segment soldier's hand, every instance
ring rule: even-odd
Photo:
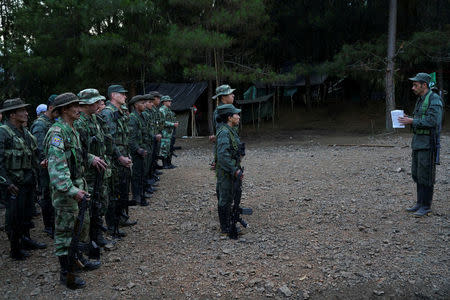
[[[411,124],[413,123],[413,119],[408,117],[409,116],[404,115],[406,116],[400,117],[398,119],[399,123],[405,125]]]
[[[95,156],[92,162],[92,166],[96,168],[99,171],[104,171],[106,170],[107,166],[106,162],[99,157]]]
[[[237,170],[235,173],[235,177],[238,179],[243,180],[244,176],[242,171],[241,170]]]
[[[160,134],[158,134],[155,136],[157,141],[160,141],[162,137],[162,135]]]
[[[144,149],[141,148],[137,150],[137,152],[140,156],[145,157],[147,155],[147,151]]]
[[[48,166],[48,159],[44,159],[44,160],[40,162],[40,164],[41,168],[46,169]]]
[[[209,135],[209,141],[214,143],[216,140],[216,136],[215,135],[211,135],[210,137]]]
[[[79,190],[75,196],[74,195],[75,200],[79,203],[81,202],[84,196],[88,194],[89,193],[83,190]],[[89,200],[89,197],[86,198]]]
[[[13,184],[10,184],[7,188],[9,192],[10,193],[14,195],[18,195],[19,190],[18,187]]]
[[[129,157],[121,156],[118,159],[120,164],[125,167],[129,169],[132,164],[132,162],[130,158]]]
[[[174,125],[175,128],[177,128],[179,124],[178,122],[175,122]]]

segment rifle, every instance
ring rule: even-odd
[[[89,194],[85,194],[79,204],[79,212],[77,218],[76,218],[71,241],[68,253],[68,266],[67,281],[66,283],[69,288],[75,288],[75,273],[74,275],[75,264],[79,264],[82,268],[83,266],[77,257],[79,239],[83,225],[85,212],[86,212],[88,203],[87,203],[90,196]]]
[[[439,124],[437,128],[431,132],[432,134],[432,138],[431,136],[432,142],[432,147],[434,142],[435,156],[435,163],[436,165],[440,165],[440,150],[441,146],[440,141],[440,135],[442,127],[442,124]]]
[[[245,229],[249,226],[247,222],[241,218],[241,215],[252,215],[253,212],[251,208],[241,208],[240,205],[242,193],[242,176],[244,169],[240,167],[239,168],[237,176],[233,178],[233,205],[231,213],[229,236],[232,239],[237,239],[238,237],[237,222],[241,223],[241,224]],[[237,165],[239,166],[240,164],[241,157],[245,156],[245,144],[241,143],[238,147],[236,158]]]

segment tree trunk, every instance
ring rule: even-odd
[[[386,97],[386,131],[393,131],[391,116],[390,111],[395,110],[395,94],[394,71],[394,62],[395,50],[396,34],[397,12],[397,0],[390,0],[389,22],[388,35],[387,67],[386,72],[386,83],[385,87]]]

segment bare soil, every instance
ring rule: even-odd
[[[62,298],[131,299],[139,298],[172,299],[262,299],[266,298],[321,299],[450,299],[449,241],[450,237],[449,205],[450,185],[450,135],[442,136],[441,164],[438,168],[432,216],[415,219],[404,210],[415,203],[415,187],[410,175],[410,134],[372,135],[350,133],[338,134],[330,130],[310,129],[297,131],[280,131],[256,135],[244,130],[243,141],[247,143],[247,154],[243,162],[245,173],[242,204],[253,209],[254,214],[245,218],[251,224],[236,241],[220,235],[216,208],[215,177],[208,165],[212,157],[212,145],[204,138],[176,140],[182,148],[174,162],[179,168],[164,171],[159,188],[147,207],[131,207],[130,215],[139,222],[136,226],[123,229],[129,234],[111,251],[103,251],[101,269],[80,273],[88,285],[82,290],[70,291],[59,283],[58,262],[53,253],[52,241],[43,234],[40,217],[35,219],[36,227],[32,232],[33,237],[50,245],[47,249],[36,251],[26,262],[14,262],[9,257],[9,244],[5,233],[0,234],[0,298]],[[386,147],[332,146],[336,144],[362,144],[393,145]]]

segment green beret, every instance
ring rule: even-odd
[[[133,97],[129,100],[128,105],[131,106],[137,102],[142,100],[142,101],[147,99],[143,99],[143,96],[141,95],[137,95]]]
[[[79,104],[80,101],[78,97],[74,94],[70,92],[66,92],[57,96],[54,101],[54,109],[65,106],[75,103]]]

